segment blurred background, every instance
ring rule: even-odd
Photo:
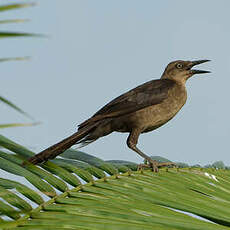
[[[179,59],[185,60],[208,59],[213,61],[203,65],[201,69],[213,71],[211,74],[196,76],[187,82],[188,94],[188,99],[186,104],[176,117],[166,125],[153,132],[141,135],[138,146],[146,153],[150,155],[159,155],[174,161],[180,161],[192,164],[207,164],[217,160],[223,160],[226,165],[230,165],[229,150],[229,122],[230,110],[229,106],[230,62],[230,54],[229,50],[230,32],[229,27],[230,17],[229,13],[230,1],[225,0],[215,1],[200,1],[166,0],[158,1],[118,0],[114,1],[102,0],[98,1],[88,0],[67,0],[46,1],[36,0],[36,6],[27,9],[3,12],[0,16],[6,18],[28,18],[32,21],[23,24],[1,25],[1,30],[13,30],[38,33],[47,37],[1,39],[1,57],[16,56],[31,56],[31,60],[20,62],[7,62],[1,63],[1,83],[0,88],[1,94],[34,117],[41,124],[33,127],[24,127],[1,129],[1,134],[37,152],[61,140],[76,131],[77,125],[88,118],[109,101],[130,89],[149,80],[160,78],[164,69],[169,62]],[[114,133],[80,150],[106,160],[117,159],[142,162],[142,158],[126,147],[127,134]],[[0,114],[1,123],[22,122],[32,122],[24,117],[1,103]],[[1,0],[2,4],[10,2],[7,0]]]

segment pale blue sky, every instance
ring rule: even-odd
[[[201,69],[212,70],[211,74],[196,76],[187,82],[188,92],[188,99],[187,103],[176,117],[166,125],[155,131],[141,136],[139,140],[139,148],[149,155],[161,155],[175,161],[182,161],[192,164],[199,163],[203,165],[218,160],[222,160],[230,166],[229,149],[229,123],[230,111],[229,107],[230,59],[229,45],[230,37],[230,16],[229,12],[230,1],[225,0],[215,1],[205,0],[201,1],[167,0],[158,1],[148,0],[97,0],[67,0],[45,1],[39,0],[36,7],[5,13],[1,13],[0,18],[30,18],[31,22],[15,25],[1,25],[2,30],[18,30],[48,34],[49,38],[32,38],[5,40],[1,40],[1,52],[0,57],[17,56],[33,56],[29,62],[10,62],[1,64],[1,82],[0,93],[15,103],[43,123],[33,128],[17,128],[0,130],[2,134],[21,144],[29,147],[37,152],[73,133],[77,128],[77,124],[85,120],[113,98],[138,85],[149,80],[159,78],[166,65],[172,60],[181,59],[189,60],[200,59],[211,59],[212,62],[202,65]],[[114,133],[81,150],[104,159],[121,159],[139,162],[143,160],[135,153],[126,147],[127,134]],[[29,122],[29,120],[1,104],[1,123],[14,122]],[[2,3],[10,1],[1,0]]]

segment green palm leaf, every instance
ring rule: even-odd
[[[30,37],[34,36],[33,37],[37,36],[41,36],[42,35],[38,35],[31,33],[17,32],[1,31],[0,34],[0,39],[3,38],[8,38],[23,37]]]
[[[15,4],[12,4],[0,5],[0,13],[11,10],[13,10],[28,7],[34,6],[36,4],[32,3],[19,3]],[[39,36],[33,33],[18,32],[4,31],[0,31],[0,38],[5,38],[20,37],[24,37]],[[16,23],[29,21],[25,19],[9,19],[7,20],[0,20],[0,24],[11,23]]]
[[[31,116],[17,106],[13,103],[4,97],[0,96],[0,102],[2,102],[13,109],[22,114],[25,116],[29,117],[29,118],[33,119]]]
[[[230,174],[229,170],[193,169],[161,169],[158,174],[147,170],[141,171],[134,171],[129,168],[130,162],[116,161],[105,162],[100,159],[75,150],[68,150],[59,158],[38,166],[28,163],[22,168],[23,161],[34,153],[22,146],[0,135],[0,145],[4,148],[0,153],[0,169],[20,176],[35,186],[36,190],[15,181],[0,178],[0,213],[2,217],[0,223],[1,229],[105,229],[119,230],[124,229],[154,229],[167,230],[177,229],[198,230],[202,229],[213,230],[229,229],[230,223],[230,182],[229,178]],[[118,173],[119,167],[125,166],[129,170],[124,173]],[[111,176],[106,176],[105,172],[109,172]],[[98,172],[102,174],[96,178]],[[92,170],[97,169],[97,173]],[[195,218],[192,214],[200,218]]]
[[[15,4],[10,4],[0,5],[0,12],[11,10],[13,10],[21,8],[30,7],[35,5],[35,3],[13,3]]]
[[[0,31],[0,38],[12,38],[25,37],[29,37],[40,36],[33,33],[22,32],[14,31]],[[14,4],[10,4],[0,5],[0,13],[2,13],[6,11],[18,9],[28,7],[30,7],[34,5],[34,3],[12,3]],[[9,106],[15,110],[28,117],[31,119],[33,119],[31,116],[24,112],[24,111],[4,97],[0,96],[0,102],[2,102]],[[22,126],[30,126],[34,124],[30,123],[20,123],[18,124],[12,123],[10,124],[1,124],[0,127],[1,128],[15,127]],[[4,20],[0,20],[0,24],[11,23],[16,23],[28,21],[29,20],[19,19],[8,19]],[[17,57],[15,58],[0,58],[0,62],[11,61],[25,60],[29,58],[25,57]]]
[[[8,19],[6,20],[0,20],[0,24],[15,23],[23,23],[29,21],[28,19]]]
[[[0,62],[13,61],[25,61],[30,59],[30,57],[11,57],[9,58],[0,58]]]
[[[0,124],[0,129],[4,128],[17,127],[21,127],[32,126],[40,124],[39,122],[35,122],[33,123],[14,123],[4,124]]]

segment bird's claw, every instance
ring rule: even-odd
[[[172,166],[176,166],[176,164],[172,162],[168,162],[160,163],[156,161],[153,160],[149,161],[148,159],[149,164],[139,164],[138,166],[138,170],[142,170],[144,168],[151,168],[153,172],[159,172],[159,168],[162,167]]]
[[[151,160],[152,161],[148,160],[149,164],[139,164],[138,166],[138,170],[142,170],[144,168],[151,168],[153,172],[159,172],[158,165],[159,163],[157,161]]]

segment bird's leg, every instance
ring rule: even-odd
[[[172,162],[168,162],[160,163],[152,159],[147,155],[143,153],[140,149],[138,149],[136,145],[137,145],[139,135],[141,134],[141,130],[137,129],[133,129],[130,133],[128,138],[127,140],[127,144],[129,148],[130,148],[141,156],[149,162],[149,165],[144,164],[140,164],[138,167],[138,169],[141,169],[145,167],[151,167],[152,169],[152,171],[157,172],[159,171],[158,167],[171,166],[176,166],[176,164]]]
[[[141,132],[141,130],[137,129],[133,129],[130,133],[128,138],[127,140],[127,144],[129,148],[130,148],[141,156],[148,161],[150,165],[146,165],[142,164],[137,168],[150,167],[151,167],[154,172],[158,172],[158,162],[154,160],[153,160],[148,156],[141,151],[141,150],[136,147],[138,140],[138,138]]]

